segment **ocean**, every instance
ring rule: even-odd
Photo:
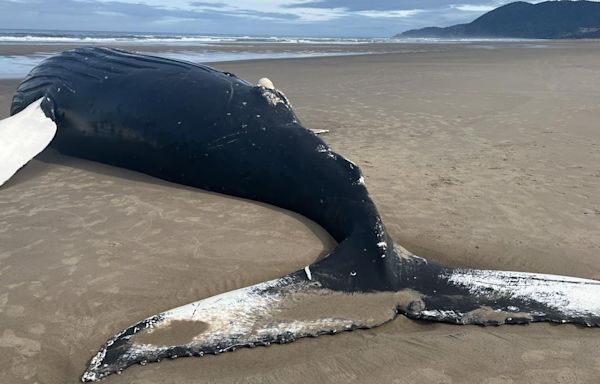
[[[199,63],[211,63],[225,61],[347,55],[392,52],[416,52],[411,46],[442,43],[446,44],[480,42],[484,41],[492,43],[523,42],[522,40],[499,39],[455,40],[333,37],[271,36],[244,36],[197,34],[144,33],[118,32],[32,30],[16,30],[0,29],[0,78],[21,78],[42,60],[70,47],[89,45],[117,47],[160,56]]]
[[[147,33],[115,32],[87,31],[64,31],[42,30],[20,30],[0,29],[0,44],[13,43],[42,43],[46,44],[83,43],[103,43],[107,44],[114,43],[147,44],[181,44],[186,45],[192,43],[203,44],[226,43],[251,43],[324,44],[362,44],[378,42],[385,42],[396,39],[380,38],[325,37],[305,37],[255,36],[215,35],[193,34]]]

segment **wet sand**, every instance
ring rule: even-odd
[[[267,75],[290,99],[305,126],[332,131],[324,139],[362,168],[368,187],[394,240],[415,253],[443,264],[561,274],[600,279],[600,44],[596,42],[559,42],[546,48],[449,46],[418,53],[240,62],[214,65],[252,81]],[[304,266],[335,246],[326,233],[315,224],[295,214],[268,206],[174,185],[139,174],[62,156],[47,150],[0,190],[0,368],[0,383],[76,383],[88,360],[110,335],[147,316],[204,297],[280,276]],[[200,358],[188,358],[129,368],[122,375],[109,377],[105,383],[306,383],[595,383],[600,375],[600,329],[539,324],[525,326],[479,327],[417,322],[399,318],[379,328]],[[5,117],[17,81],[0,81],[0,115]]]
[[[111,47],[124,49],[132,51],[154,52],[175,51],[188,51],[192,52],[205,51],[226,51],[234,52],[238,51],[249,52],[263,51],[284,52],[310,51],[345,52],[377,52],[404,51],[411,47],[415,47],[419,50],[431,50],[431,45],[415,44],[323,44],[304,43],[300,44],[282,43],[255,43],[225,42],[206,44],[191,44],[185,43],[163,44],[138,44],[130,42],[110,44]],[[104,46],[104,44],[97,43],[87,44],[73,43],[67,44],[59,43],[51,44],[33,43],[23,44],[1,43],[0,48],[1,55],[29,55],[37,53],[54,53],[82,46]]]

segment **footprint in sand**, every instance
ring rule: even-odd
[[[40,298],[44,296],[46,294],[46,290],[45,290],[41,281],[31,281],[28,287],[28,289],[32,295],[32,296],[36,298]]]
[[[562,368],[554,369],[541,369],[531,370],[525,373],[527,378],[523,378],[523,382],[534,384],[561,383],[577,383],[582,382],[577,380],[577,373],[576,369],[565,367]]]
[[[5,330],[0,338],[0,348],[12,348],[15,350],[15,354],[19,354],[28,357],[32,357],[38,354],[41,350],[41,345],[38,341],[31,339],[19,337],[11,330]]]
[[[442,371],[429,368],[425,368],[414,371],[410,374],[404,379],[398,379],[394,380],[395,384],[415,383],[413,384],[422,383],[450,384],[454,383],[451,377],[447,375]]]
[[[25,309],[23,306],[18,305],[14,305],[8,304],[8,293],[4,293],[6,294],[0,295],[0,313],[3,313],[10,317],[20,317],[24,315]]]
[[[44,324],[40,323],[34,323],[29,326],[28,329],[29,332],[35,335],[40,335],[44,334],[46,329]]]
[[[525,362],[540,362],[546,359],[563,359],[570,358],[573,354],[572,352],[564,351],[537,350],[530,350],[532,351],[527,351],[522,354],[521,359]]]
[[[500,377],[486,379],[483,383],[486,384],[513,384],[514,382],[513,380],[507,377],[502,376]]]
[[[78,264],[81,258],[80,256],[76,256],[74,257],[64,258],[61,260],[64,265],[72,266]]]

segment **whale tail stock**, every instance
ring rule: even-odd
[[[394,266],[388,269],[387,278],[393,276],[392,286],[382,290],[363,289],[349,278],[333,266],[341,254],[336,251],[330,256],[314,264],[284,277],[208,298],[152,316],[128,328],[110,339],[91,361],[88,369],[82,377],[82,381],[96,381],[112,373],[119,372],[133,364],[144,364],[170,358],[222,353],[242,347],[266,346],[272,343],[287,343],[303,337],[312,337],[363,328],[373,328],[394,319],[398,314],[411,318],[461,324],[494,325],[539,322],[575,323],[590,326],[600,326],[600,281],[540,274],[442,267],[410,254],[398,246],[386,256],[395,258]]]

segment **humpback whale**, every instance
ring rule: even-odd
[[[34,68],[21,83],[13,99],[10,117],[0,121],[0,186],[48,145],[65,154],[133,170],[173,182],[270,204],[298,213],[320,224],[339,243],[331,253],[308,266],[280,278],[211,297],[153,315],[112,336],[91,360],[81,379],[94,382],[134,364],[146,364],[164,359],[227,352],[239,348],[291,342],[297,339],[357,329],[375,327],[402,315],[410,318],[459,324],[499,325],[538,322],[573,323],[600,327],[600,281],[542,274],[443,267],[412,254],[391,239],[367,189],[359,167],[329,147],[317,134],[303,126],[285,95],[264,78],[257,85],[211,67],[106,48],[72,49],[47,59]]]

